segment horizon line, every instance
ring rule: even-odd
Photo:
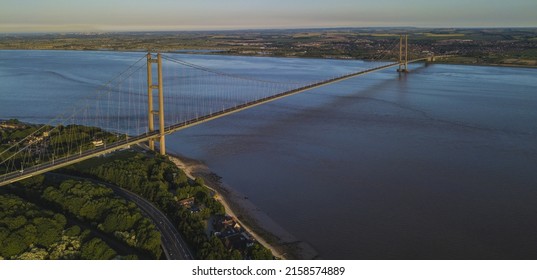
[[[141,33],[139,32],[152,33],[179,32],[218,32],[241,31],[259,31],[282,30],[311,30],[344,29],[537,29],[537,26],[471,26],[439,27],[441,26],[433,27],[401,26],[342,26],[338,27],[277,27],[255,28],[228,28],[214,29],[210,28],[206,29],[151,29],[144,30],[142,29],[122,30],[118,29],[114,30],[87,30],[49,31],[0,31],[0,34],[65,34],[88,33]]]

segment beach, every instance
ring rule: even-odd
[[[271,219],[268,215],[258,208],[246,197],[239,192],[223,182],[222,178],[210,170],[203,162],[185,157],[177,154],[168,153],[169,159],[187,174],[189,178],[194,179],[199,177],[203,179],[206,186],[215,192],[218,200],[222,203],[225,208],[227,214],[236,218],[244,229],[262,245],[270,250],[275,257],[282,259],[297,259],[301,260],[314,259],[318,259],[319,255],[313,247],[304,241],[299,240]]]

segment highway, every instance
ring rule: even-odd
[[[115,193],[122,197],[135,203],[155,224],[161,235],[162,248],[168,260],[190,260],[194,259],[193,256],[181,235],[173,225],[166,215],[150,202],[139,196],[131,192],[113,185],[104,184],[113,189]]]

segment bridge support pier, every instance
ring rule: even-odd
[[[155,139],[158,139],[160,148],[160,155],[166,155],[165,138],[164,107],[163,88],[162,59],[160,52],[157,55],[157,59],[154,59],[151,53],[147,53],[147,73],[148,95],[148,129],[150,134],[155,131],[154,125],[154,121],[155,115],[158,115],[159,125],[159,134],[154,138],[149,139],[149,148],[154,151],[155,149]],[[157,84],[153,84],[153,77],[152,73],[153,69],[152,63],[157,63],[157,80],[158,80]],[[153,102],[153,92],[156,88],[158,91],[158,108],[159,109],[155,110]]]

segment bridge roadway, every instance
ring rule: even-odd
[[[156,138],[161,134],[158,130],[133,137],[128,137],[127,139],[105,145],[94,149],[88,150],[49,162],[29,167],[26,169],[0,175],[0,186],[6,185],[67,166],[87,159],[106,154],[138,144],[147,141],[152,138]],[[401,64],[397,62],[361,71],[316,83],[260,99],[232,107],[207,115],[166,127],[164,134],[168,134],[219,118],[260,105],[280,99],[306,91],[370,73],[398,66]],[[428,57],[407,61],[411,63],[428,60]]]

